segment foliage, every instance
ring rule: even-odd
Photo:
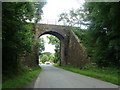
[[[34,35],[33,28],[33,24],[27,22],[28,19],[30,21],[34,18],[38,18],[34,15],[38,13],[35,13],[36,10],[35,3],[31,2],[3,2],[2,5],[2,25],[3,33],[2,31],[3,38],[2,36],[3,44],[3,55],[2,70],[4,75],[2,76],[9,74],[9,72],[10,72],[14,73],[18,71],[19,67],[19,58],[30,54],[32,53],[32,48],[35,44],[35,42],[33,40]],[[39,17],[41,17],[40,15]]]
[[[81,27],[81,25],[83,22],[82,23],[82,18],[84,14],[81,7],[80,8],[75,10],[76,9],[71,9],[68,13],[66,12],[61,13],[59,16],[59,21],[58,19],[59,23],[61,21],[65,22],[63,23],[70,26],[74,26],[77,25]]]
[[[58,63],[56,62],[60,61],[60,40],[57,38],[53,36],[47,36],[48,40],[49,38],[49,43],[52,43],[50,44],[55,45],[55,56],[54,63]]]
[[[49,61],[49,58],[47,54],[44,54],[40,56],[40,62],[45,63],[47,61]]]
[[[11,79],[9,76],[9,80],[7,77],[8,80],[4,82],[3,83],[2,87],[3,89],[8,88],[22,88],[26,87],[26,85],[30,84],[33,79],[37,77],[41,70],[42,69],[38,66],[33,68],[28,67],[30,68],[26,67],[28,68],[24,68],[24,72],[20,73],[17,75],[12,74],[11,77],[12,75]]]
[[[45,50],[44,42],[45,43],[43,38],[40,38],[39,41],[39,46],[40,44],[39,48],[40,46],[39,51],[40,56],[42,52],[43,51]]]
[[[60,17],[59,21],[65,21],[66,23],[70,23],[70,25],[75,26],[76,22],[75,24],[76,21],[81,22],[82,22],[81,24],[89,26],[87,30],[83,30],[80,28],[71,28],[80,39],[81,43],[83,43],[86,48],[87,54],[88,52],[88,57],[90,57],[92,61],[92,62],[96,63],[99,67],[118,67],[119,69],[120,59],[120,37],[119,33],[120,23],[120,15],[119,11],[120,7],[119,3],[107,2],[87,2],[82,6],[84,6],[83,8],[79,8],[75,10],[70,10],[70,12],[69,13],[65,13],[67,12],[61,14]],[[77,17],[81,17],[83,19],[74,19]]]
[[[51,61],[49,62],[54,62],[55,58],[55,54],[51,54],[49,60]]]
[[[91,49],[95,52],[92,55],[92,59],[100,66],[113,66],[117,67],[119,62],[118,61],[120,57],[119,58],[120,52],[120,44],[118,42],[120,41],[119,28],[120,28],[119,24],[120,16],[119,10],[120,8],[119,3],[112,3],[109,2],[105,3],[85,3],[84,7],[85,7],[84,9],[87,14],[86,15],[86,20],[87,20],[91,22],[89,27],[90,31],[89,35],[90,35],[89,43],[92,43],[91,45],[94,47]],[[95,44],[93,45],[92,44]]]
[[[44,52],[41,54],[45,54],[49,57],[51,54],[51,52]]]
[[[42,7],[47,3],[45,2],[36,2],[35,4],[34,2],[35,8],[36,6],[34,13],[34,18],[36,24],[37,22],[38,24],[39,20],[41,20],[41,16],[43,13]]]
[[[55,55],[49,52],[44,52],[46,53],[42,53],[40,56],[40,62],[45,63],[47,61],[54,62],[55,58]]]
[[[119,69],[115,68],[102,68],[102,69],[98,67],[96,67],[89,69],[80,69],[77,67],[67,65],[65,66],[53,65],[55,66],[66,70],[74,72],[80,74],[88,76],[102,80],[113,83],[114,84],[115,84],[119,85],[120,83],[118,81],[118,73]]]

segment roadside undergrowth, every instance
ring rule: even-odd
[[[97,68],[99,67],[90,68],[80,69],[77,67],[72,66],[68,65],[64,66],[60,66],[56,64],[53,65],[53,66],[67,70],[73,72],[83,75],[84,75],[95,78],[105,81],[109,82],[113,84],[120,85],[118,78],[119,77],[118,72],[119,70],[115,68]]]
[[[5,78],[3,79],[6,80],[2,83],[2,87],[3,89],[6,88],[20,88],[24,87],[32,82],[32,80],[38,76],[41,71],[41,70],[40,66],[36,66],[32,68],[27,67],[27,69],[26,67],[24,71],[19,73],[20,74],[15,75],[13,74],[11,75],[11,74],[7,77]],[[10,75],[10,78],[7,78],[9,77]]]

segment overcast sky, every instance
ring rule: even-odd
[[[51,36],[48,34],[44,35],[43,35],[39,38],[43,38],[45,42],[44,45],[45,43],[45,50],[42,52],[48,52],[55,53],[54,48],[55,50],[55,46],[51,44],[48,44],[49,40],[48,41],[47,36]]]
[[[42,20],[39,22],[44,23],[51,23],[55,24],[58,20],[59,19],[58,16],[63,12],[68,11],[73,8],[73,9],[77,9],[77,8],[81,7],[84,2],[84,0],[47,0],[47,4],[43,7],[43,12],[44,14],[42,16]]]

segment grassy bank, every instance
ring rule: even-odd
[[[19,88],[24,87],[32,82],[32,80],[36,77],[37,77],[41,70],[42,69],[38,66],[37,66],[33,68],[28,68],[23,72],[19,74],[15,75],[11,75],[13,76],[10,78],[6,78],[9,79],[4,81],[6,82],[3,82],[2,87],[3,88]]]
[[[118,85],[119,85],[118,78],[118,69],[112,68],[105,68],[103,69],[99,68],[85,69],[80,69],[76,67],[70,66],[59,66],[55,64],[54,66],[64,69],[70,71],[83,75],[89,76],[92,77],[105,81]]]

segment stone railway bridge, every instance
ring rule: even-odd
[[[36,27],[35,31],[35,35],[34,39],[37,43],[38,42],[38,38],[43,35],[48,34],[50,34],[56,36],[59,40],[60,38],[60,41],[61,59],[60,58],[61,65],[68,65],[68,64],[80,67],[81,69],[87,62],[88,64],[87,54],[86,56],[85,50],[77,36],[76,36],[72,30],[71,31],[69,26],[54,25],[44,24],[37,24]],[[35,53],[30,57],[26,57],[29,61],[30,59],[30,63],[32,60],[32,64],[35,63],[35,64],[38,63],[38,58],[39,60],[38,55],[39,57],[38,52],[39,52],[38,48],[40,47],[36,46],[34,47],[34,51]],[[36,63],[35,61],[36,59]]]

